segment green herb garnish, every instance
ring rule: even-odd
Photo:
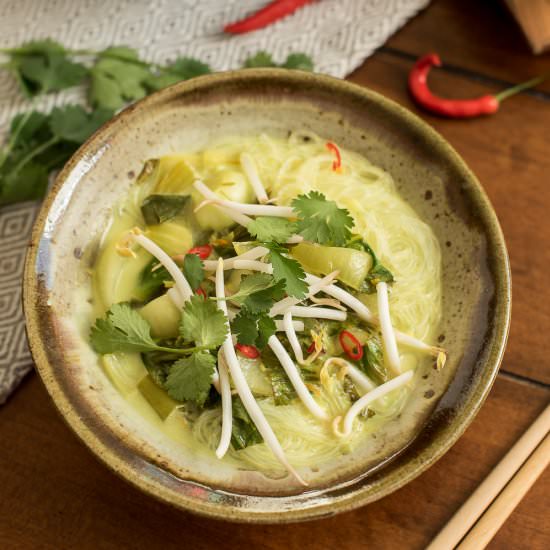
[[[260,216],[248,224],[247,228],[250,234],[255,237],[258,241],[262,241],[267,242],[272,241],[280,243],[286,242],[296,231],[296,224],[280,217],[264,217]]]
[[[183,273],[193,290],[197,290],[205,277],[204,264],[197,254],[186,254],[184,258],[183,267]]]
[[[18,47],[0,49],[9,60],[1,66],[11,72],[25,97],[32,97],[61,90],[84,83],[88,84],[88,101],[91,112],[77,105],[54,110],[48,115],[31,111],[13,118],[7,142],[0,150],[0,205],[41,198],[45,194],[51,172],[60,168],[83,142],[116,111],[130,101],[140,99],[152,91],[212,71],[208,65],[196,59],[183,57],[163,66],[140,59],[136,50],[125,46],[113,46],[101,51],[87,50],[71,50],[49,38],[25,43]],[[311,58],[303,54],[290,54],[282,67],[308,70],[312,68]],[[276,66],[269,54],[260,52],[245,61],[245,66]]]
[[[216,358],[207,351],[199,351],[187,357],[177,360],[171,367],[165,383],[165,387],[169,396],[179,401],[191,401],[195,403],[199,406],[202,406],[208,396],[216,366]]]
[[[246,345],[252,345],[260,349],[265,348],[268,340],[276,331],[276,325],[274,319],[270,317],[267,313],[253,313],[243,308],[235,318],[231,325],[232,331],[237,337],[238,343]]]
[[[144,220],[147,225],[156,225],[172,219],[179,214],[188,201],[190,197],[183,195],[174,195],[152,194],[145,198],[141,206],[141,210]]]
[[[263,438],[252,421],[239,397],[234,397],[232,400],[232,415],[233,417],[231,442],[234,449],[240,450],[252,445],[258,444],[263,442]]]
[[[299,196],[292,201],[292,207],[298,213],[297,232],[306,239],[323,245],[344,246],[350,237],[354,222],[348,210],[341,208],[333,201],[328,200],[321,192],[312,191],[308,194]]]
[[[224,342],[227,330],[226,318],[222,311],[218,309],[216,303],[199,296],[192,296],[183,308],[180,326],[180,334],[185,341],[194,341],[196,345],[202,348],[213,348],[219,346]]]
[[[296,298],[301,299],[305,296],[308,286],[305,280],[305,273],[300,263],[294,259],[287,256],[288,250],[284,247],[276,243],[272,242],[263,244],[269,249],[269,260],[273,267],[273,277],[278,281],[285,281],[285,287],[287,294]]]

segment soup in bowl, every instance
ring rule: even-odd
[[[478,409],[495,376],[505,342],[509,312],[509,273],[505,248],[496,218],[478,183],[451,148],[421,121],[376,94],[327,77],[273,69],[214,75],[172,87],[127,109],[89,140],[64,169],[38,220],[27,265],[25,298],[31,346],[39,370],[58,407],[85,442],[124,477],[162,499],[200,513],[249,521],[279,521],[319,516],[375,500],[420,473],[455,441]]]

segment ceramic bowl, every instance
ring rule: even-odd
[[[326,516],[373,502],[410,481],[440,458],[460,436],[479,410],[496,376],[506,342],[510,313],[510,274],[506,248],[497,218],[480,184],[451,146],[425,123],[400,106],[367,89],[329,77],[293,71],[258,69],[215,74],[195,79],[167,88],[125,109],[82,146],[60,173],[37,218],[27,259],[24,283],[24,302],[30,346],[39,373],[61,414],[84,443],[110,468],[146,492],[173,505],[203,515],[245,522],[287,522]],[[399,419],[390,423],[382,436],[364,452],[355,453],[310,475],[311,484],[306,492],[276,483],[259,483],[258,478],[242,472],[230,472],[213,459],[194,460],[166,442],[146,422],[140,421],[108,381],[88,345],[90,284],[89,273],[95,238],[104,229],[112,207],[126,192],[147,159],[175,151],[204,147],[214,138],[226,135],[268,133],[281,134],[305,128],[363,154],[392,175],[401,194],[434,230],[443,252],[443,316],[439,336],[450,355],[442,373],[429,368]]]

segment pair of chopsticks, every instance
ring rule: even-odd
[[[550,404],[517,442],[432,541],[426,550],[449,550],[455,548],[459,550],[484,549],[505,521],[550,462]]]

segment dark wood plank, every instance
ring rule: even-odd
[[[546,73],[550,70],[550,52],[537,56],[533,55],[519,27],[501,0],[434,0],[427,9],[416,17],[388,41],[386,47],[401,50],[417,56],[433,51],[441,56],[443,63],[459,67],[508,82],[521,82],[534,76]],[[537,88],[550,92],[550,82],[548,81]],[[454,96],[459,97],[459,91],[449,90]]]
[[[439,463],[406,487],[384,499],[365,508],[321,521],[287,526],[248,526],[222,523],[192,516],[170,508],[141,493],[118,478],[97,461],[69,430],[59,417],[36,375],[32,375],[1,411],[0,418],[0,441],[4,442],[0,460],[0,547],[21,549],[104,548],[261,548],[270,549],[333,548],[350,549],[369,546],[379,549],[422,548],[445,522],[543,408],[550,397],[550,390],[499,378],[484,408],[463,437]],[[493,543],[492,548],[544,548],[550,536],[550,525],[546,521],[550,508],[544,497],[550,489],[550,476],[548,472],[529,494]]]
[[[503,369],[550,384],[550,366],[546,352],[546,340],[550,330],[550,292],[548,288],[548,267],[550,263],[550,217],[550,189],[549,185],[550,161],[547,139],[550,126],[550,101],[521,94],[502,107],[498,113],[492,116],[466,121],[448,120],[429,115],[417,109],[407,93],[406,82],[410,62],[389,54],[379,52],[350,77],[352,81],[379,91],[415,112],[439,131],[458,151],[481,181],[495,208],[504,232],[510,256],[513,276],[513,304],[512,327]],[[471,94],[481,93],[486,87],[465,77],[444,73],[434,74],[434,86],[444,93]]]

